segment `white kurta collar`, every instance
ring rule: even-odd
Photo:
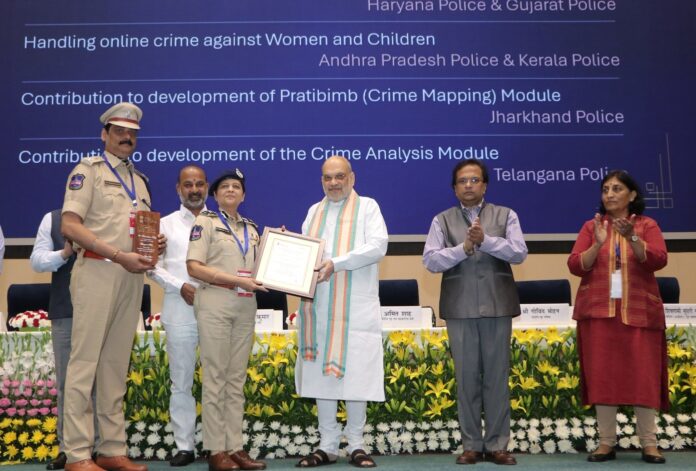
[[[179,210],[180,216],[184,221],[192,223],[195,219],[195,217],[193,213],[187,208],[182,204],[180,204],[180,208]],[[201,211],[206,211],[207,209],[208,208],[204,205]]]

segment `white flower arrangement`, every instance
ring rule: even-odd
[[[579,452],[573,448],[573,443],[569,440],[560,440],[558,443],[558,451],[562,453],[567,453],[574,454]]]
[[[543,443],[543,448],[545,453],[550,454],[551,454],[555,453],[556,449],[556,442],[552,440],[548,440]]]
[[[402,453],[461,452],[461,432],[457,429],[450,429],[450,423],[404,422],[393,421],[366,426],[364,440],[366,451],[387,455]],[[550,454],[557,453],[572,454],[594,450],[598,447],[596,426],[586,425],[588,421],[582,418],[547,421],[537,419],[516,421],[511,429],[511,439],[506,449],[513,453]],[[307,455],[316,448],[319,438],[315,427],[311,426],[306,429],[294,425],[290,426],[277,421],[256,420],[248,424],[251,434],[244,434],[245,449],[253,450],[254,456],[283,458]],[[166,425],[141,427],[147,430],[157,430],[145,436],[136,430],[137,424],[133,424],[128,442],[130,446],[128,454],[133,458],[159,457],[161,448],[172,450],[171,435],[165,432]],[[663,449],[678,450],[692,446],[696,441],[696,419],[687,414],[685,422],[674,418],[675,426],[668,425],[658,436],[658,446]],[[640,447],[639,439],[629,418],[625,416],[624,425],[618,428],[618,447],[622,449],[636,449]],[[202,447],[201,436],[196,434],[197,448]],[[340,450],[341,457],[347,453],[345,447]],[[155,440],[155,434],[160,434],[161,440]],[[134,452],[139,447],[140,453]]]
[[[679,436],[675,437],[671,444],[673,449],[678,450],[684,449],[686,445],[686,441],[683,437]]]
[[[591,452],[598,448],[598,442],[593,439],[587,439],[585,442],[585,447],[589,453],[590,452]]]
[[[555,433],[556,437],[560,438],[560,439],[564,440],[569,438],[571,433],[570,429],[565,425],[560,425],[562,426],[557,426]]]
[[[9,325],[13,328],[20,330],[34,329],[49,328],[51,324],[46,311],[42,310],[36,311],[25,311],[16,315],[9,319]]]
[[[161,321],[161,313],[153,313],[155,314],[150,314],[145,321],[145,325],[153,330],[156,330],[163,329],[163,325]]]

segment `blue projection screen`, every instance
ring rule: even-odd
[[[44,212],[62,205],[64,185],[71,168],[84,156],[101,152],[99,115],[115,101],[134,101],[145,111],[134,164],[151,178],[155,208],[165,214],[179,207],[174,187],[180,167],[197,163],[213,178],[225,169],[238,167],[247,174],[247,196],[240,211],[264,226],[285,226],[298,231],[308,206],[321,198],[320,162],[336,152],[350,158],[357,176],[356,191],[379,201],[391,235],[404,240],[423,238],[434,214],[456,203],[450,184],[452,167],[463,158],[483,159],[491,174],[486,199],[516,208],[526,234],[549,239],[571,237],[597,209],[600,179],[611,168],[627,169],[642,183],[649,210],[665,232],[692,235],[696,230],[693,156],[696,145],[696,2],[688,0],[443,0],[421,1],[336,0],[88,1],[6,0],[0,3],[0,36],[2,47],[2,175],[9,176],[10,190],[1,201],[0,222],[7,238],[32,238]]]

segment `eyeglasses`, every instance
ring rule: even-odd
[[[477,177],[468,178],[464,177],[465,178],[460,178],[456,180],[456,183],[459,184],[466,185],[470,183],[473,185],[475,185],[483,181],[482,180],[481,178]]]
[[[343,173],[340,173],[333,176],[329,175],[323,175],[322,178],[324,182],[328,183],[332,181],[333,180],[340,182],[344,181],[348,175]]]

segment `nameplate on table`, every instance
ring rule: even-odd
[[[420,306],[382,306],[381,309],[383,329],[390,329],[399,330],[432,328],[430,314],[426,315],[426,310],[429,314],[429,309],[425,309]]]
[[[696,325],[696,304],[664,304],[665,320],[667,325]]]
[[[256,311],[256,321],[255,332],[279,332],[283,330],[283,312],[279,310],[266,309],[262,309]]]
[[[521,304],[521,315],[513,319],[513,323],[535,326],[568,325],[570,322],[570,314],[569,305],[564,303],[552,304]]]

